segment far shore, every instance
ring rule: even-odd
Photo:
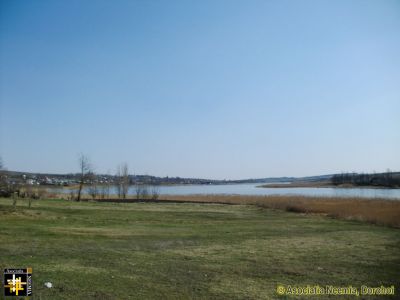
[[[347,184],[343,184],[335,185],[330,182],[326,181],[319,181],[317,182],[292,182],[284,184],[282,183],[276,183],[259,185],[256,187],[261,188],[350,188],[364,188],[385,189],[399,189],[400,187],[391,187],[372,185],[363,185]]]

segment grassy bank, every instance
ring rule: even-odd
[[[354,286],[367,285],[372,286],[395,285],[397,289],[400,276],[400,230],[358,222],[336,220],[317,215],[307,215],[262,208],[252,205],[233,205],[186,203],[121,203],[73,202],[62,200],[37,200],[31,209],[26,209],[26,204],[21,199],[15,212],[9,199],[0,199],[0,268],[33,266],[35,299],[277,299],[276,288],[277,284],[305,285],[310,284],[346,286],[350,284]],[[43,284],[48,280],[55,286],[49,290]],[[282,297],[279,299],[302,299],[291,297]],[[386,296],[381,299],[391,299]],[[378,299],[374,297],[364,299]]]
[[[356,220],[375,224],[400,228],[400,201],[374,198],[340,197],[312,197],[291,195],[287,196],[256,196],[234,195],[161,195],[158,199],[162,201],[183,202],[210,203],[230,204],[253,205],[266,208],[278,209],[293,212],[312,214],[320,214],[335,218],[347,220]],[[63,198],[68,199],[68,195],[62,194],[52,195],[57,198]],[[118,201],[118,197],[114,195],[105,201]],[[133,196],[129,197],[125,201],[134,201],[137,199]],[[87,200],[91,199],[89,195],[84,195],[83,199]]]
[[[320,197],[286,196],[245,196],[203,195],[193,195],[191,196],[162,196],[162,199],[182,201],[205,202],[251,205],[267,208],[279,209],[291,212],[318,214],[326,215],[335,218],[349,220],[356,220],[381,225],[396,227],[400,228],[400,201],[396,200],[378,199],[374,198],[368,199],[364,198]]]

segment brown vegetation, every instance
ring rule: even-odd
[[[289,188],[308,187],[334,187],[334,186],[331,182],[327,181],[295,181],[297,182],[284,183],[280,183],[264,184],[257,187],[264,188]]]

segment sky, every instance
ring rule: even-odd
[[[229,179],[328,174],[345,171],[368,172],[400,169],[400,1],[381,0],[304,1],[240,1],[236,0],[166,1],[39,0],[35,1],[0,0],[0,156],[8,170],[63,173],[78,172],[78,153],[89,155],[97,173],[114,173],[118,164],[128,162],[131,174]]]

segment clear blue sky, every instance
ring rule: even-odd
[[[43,172],[77,172],[77,157],[80,151],[89,155],[98,172],[115,172],[116,164],[127,161],[132,173],[141,174],[215,178],[240,178],[278,176],[299,176],[348,171],[371,171],[400,170],[400,1],[277,1],[214,1],[115,1],[39,0],[35,1],[1,0],[0,55],[0,152],[7,169]]]

